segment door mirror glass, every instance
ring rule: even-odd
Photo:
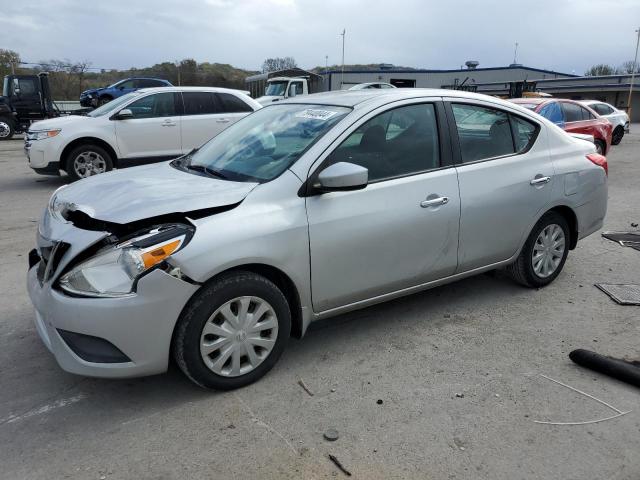
[[[14,78],[13,81],[13,91],[15,95],[19,95],[20,93],[19,80],[16,78]]]
[[[318,190],[322,192],[341,191],[345,191],[356,190],[365,188],[368,182],[368,169],[356,164],[345,162],[339,162],[329,166],[320,173],[314,186]]]
[[[126,108],[118,112],[117,119],[126,119],[131,118],[133,117],[133,113],[130,109]]]
[[[295,97],[297,93],[296,90],[296,83],[291,83],[288,90],[288,96],[291,97]]]

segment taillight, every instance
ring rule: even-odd
[[[601,167],[605,170],[606,175],[608,176],[608,163],[606,157],[597,153],[593,153],[586,155],[586,158],[596,165],[600,166]]]

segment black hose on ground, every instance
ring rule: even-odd
[[[569,353],[569,358],[575,363],[581,366],[617,379],[640,388],[640,362],[628,362],[624,360],[606,356],[590,351],[582,349],[577,349]]]

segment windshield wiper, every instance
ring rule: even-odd
[[[204,173],[211,176],[226,180],[227,178],[225,175],[218,171],[209,168],[209,167],[202,165],[197,165],[190,164],[186,165],[187,169]]]

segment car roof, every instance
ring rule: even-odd
[[[143,88],[136,90],[139,92],[144,92],[142,93],[158,91],[159,92],[168,92],[172,91],[181,92],[187,92],[191,91],[200,92],[207,92],[230,93],[239,93],[247,95],[251,92],[242,90],[225,88],[219,87],[212,87],[182,86],[167,86],[165,87],[159,87]]]
[[[505,105],[510,105],[499,98],[481,94],[461,91],[441,89],[419,88],[396,88],[394,89],[374,89],[352,90],[338,90],[313,94],[309,95],[299,96],[278,102],[278,104],[288,103],[309,104],[319,104],[341,106],[352,108],[362,104],[377,100],[384,100],[389,102],[406,99],[437,97],[445,97],[465,99],[476,99],[487,100]]]
[[[543,103],[548,101],[555,100],[555,99],[546,98],[532,97],[530,98],[515,98],[509,99],[510,102],[518,104],[532,104],[539,105]]]

